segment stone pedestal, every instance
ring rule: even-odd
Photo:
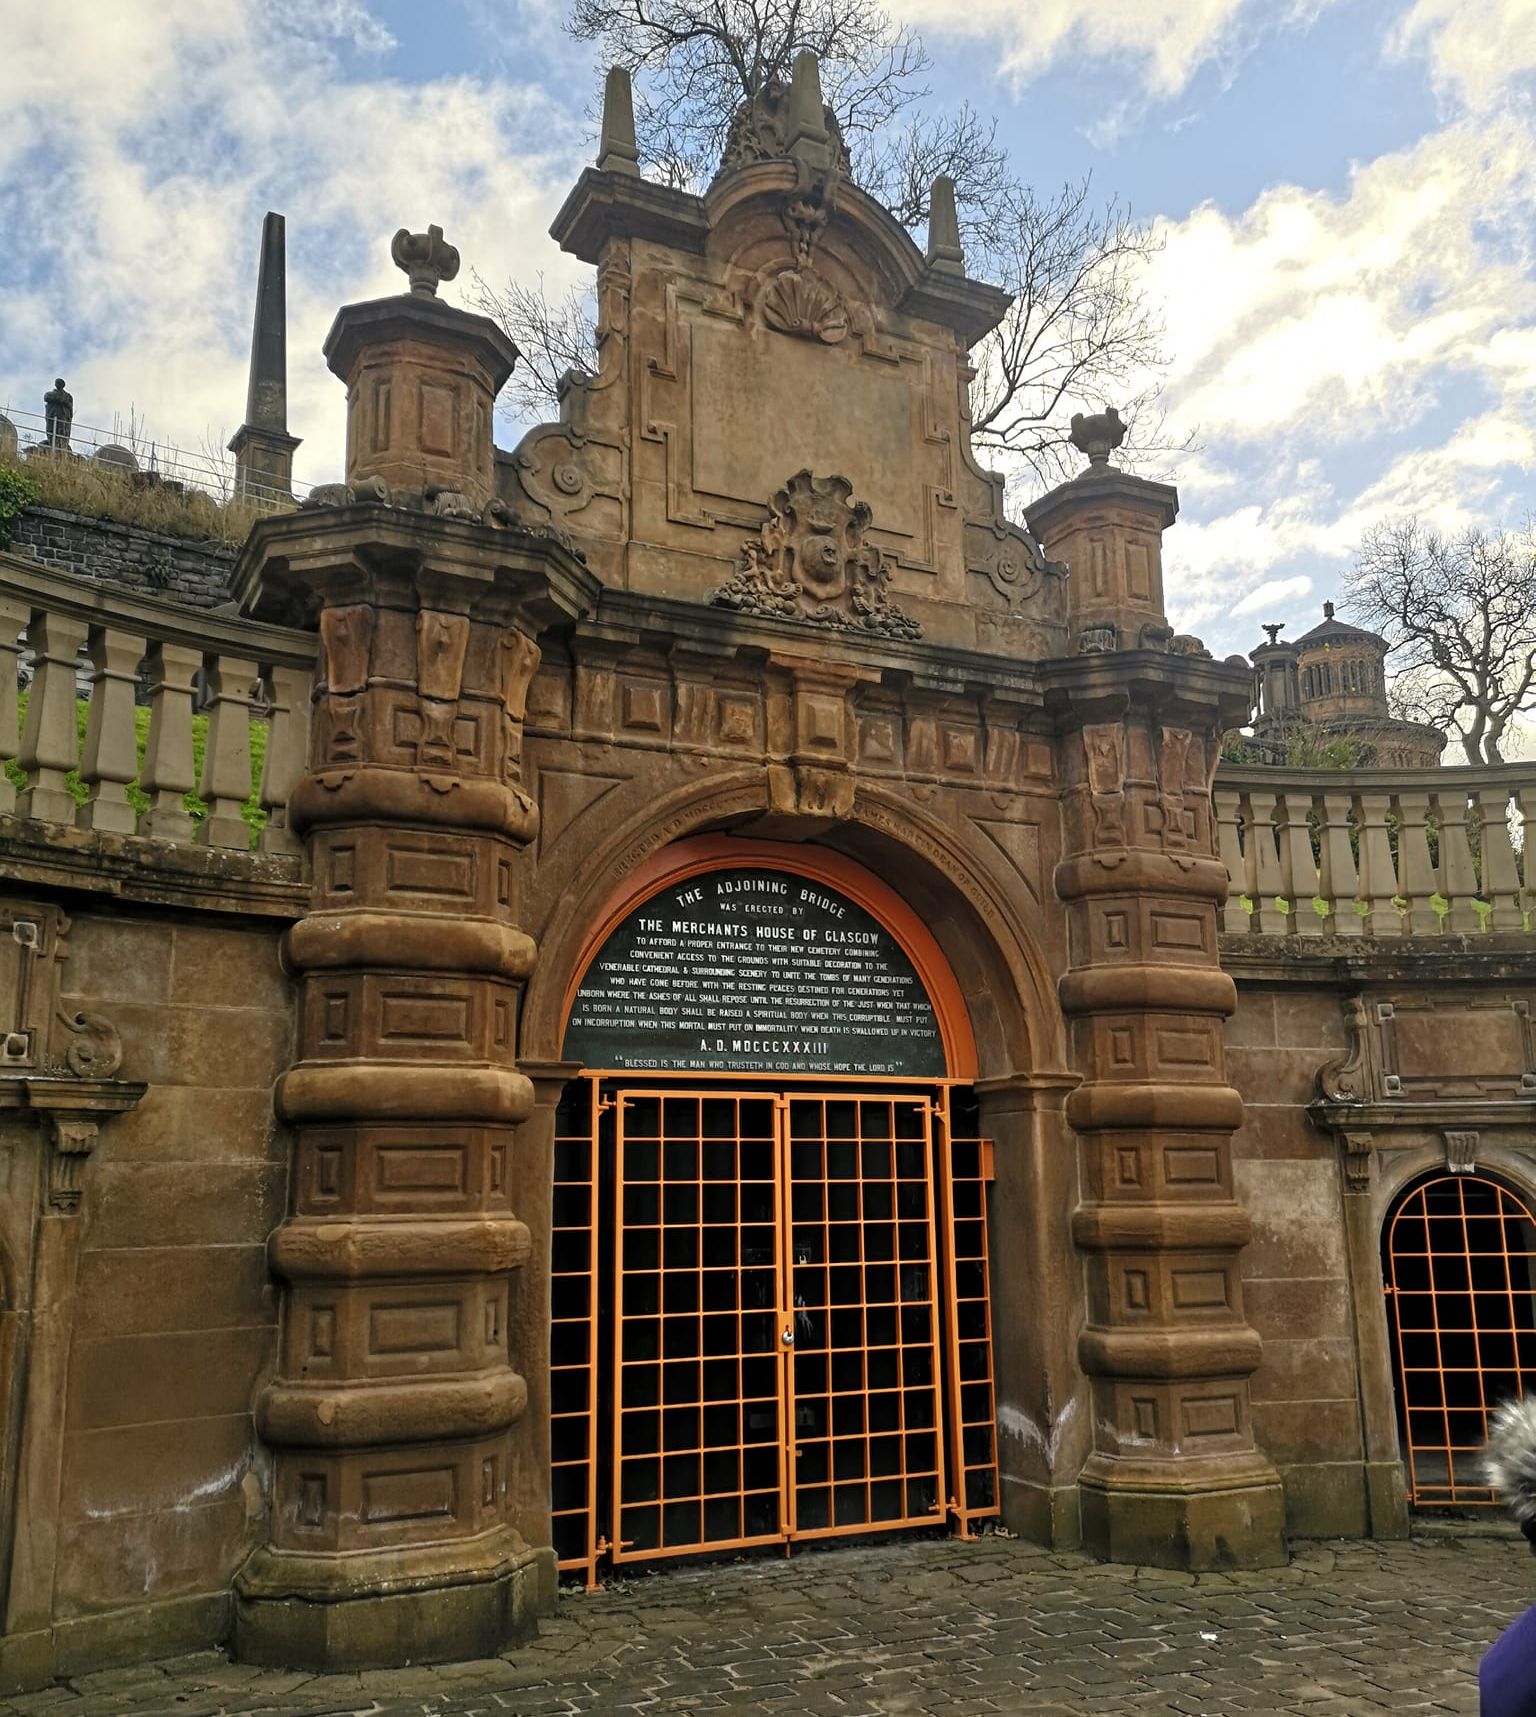
[[[1070,648],[1093,653],[1130,649],[1169,637],[1164,610],[1161,535],[1177,516],[1177,492],[1170,486],[1141,479],[1101,462],[1046,495],[1026,509],[1027,521],[1049,561],[1064,561],[1070,569],[1068,595],[1071,612]]]
[[[584,571],[551,541],[401,506],[345,505],[263,522],[248,549],[248,579],[289,603],[318,602],[321,660],[309,770],[290,803],[314,873],[311,912],[290,931],[285,954],[300,989],[298,1061],[281,1082],[277,1103],[297,1134],[291,1215],[268,1244],[272,1268],[286,1287],[278,1372],[257,1401],[257,1429],[274,1454],[271,1537],[236,1579],[235,1651],[253,1661],[329,1670],[492,1655],[528,1632],[554,1597],[553,1551],[528,1543],[509,1499],[512,1430],[528,1392],[508,1335],[530,1231],[511,1206],[511,1155],[534,1090],[515,1065],[516,1017],[536,946],[518,924],[517,863],[538,816],[520,781],[524,695],[539,658],[537,631],[586,602]],[[482,436],[462,389],[486,352],[483,320],[416,297],[340,313],[354,395],[349,444],[364,447],[373,473],[430,472],[458,495],[489,492],[488,395]]]
[[[1070,964],[1058,987],[1081,1085],[1067,1098],[1066,1115],[1080,1142],[1083,1196],[1073,1235],[1089,1261],[1089,1314],[1078,1355],[1092,1381],[1094,1446],[1079,1478],[1084,1546],[1112,1560],[1194,1569],[1271,1565],[1286,1560],[1283,1493],[1275,1469],[1253,1445],[1248,1380],[1260,1360],[1260,1338],[1244,1319],[1238,1253],[1249,1237],[1249,1217],[1234,1195],[1230,1144],[1243,1104],[1224,1076],[1223,1019],[1235,1009],[1235,986],[1218,964],[1217,914],[1228,880],[1217,854],[1209,791],[1222,733],[1247,713],[1247,675],[1199,656],[1168,654],[1161,618],[1156,518],[1172,518],[1172,492],[1105,467],[1063,486],[1032,509],[1048,519],[1047,552],[1088,551],[1087,577],[1078,558],[1070,562],[1074,628],[1088,653],[1051,669],[1066,807],[1065,848],[1054,882],[1068,915]],[[1120,642],[1140,615],[1163,649],[1127,649],[1090,641],[1089,626],[1113,627]]]

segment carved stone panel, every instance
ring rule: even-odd
[[[1375,1003],[1374,1014],[1380,1037],[1382,1096],[1422,1099],[1503,1099],[1536,1096],[1536,1054],[1529,1005],[1525,999],[1485,993],[1474,998],[1420,996]]]

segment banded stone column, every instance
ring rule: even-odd
[[[333,505],[263,522],[251,539],[244,576],[270,602],[317,605],[322,658],[308,772],[290,802],[314,872],[310,911],[289,934],[286,956],[299,988],[298,1060],[279,1085],[278,1108],[297,1133],[291,1214],[270,1240],[271,1268],[285,1287],[278,1372],[257,1400],[257,1429],[274,1456],[270,1538],[236,1582],[236,1652],[251,1661],[330,1669],[492,1655],[528,1631],[553,1597],[553,1551],[526,1541],[510,1499],[513,1434],[528,1395],[507,1335],[530,1230],[510,1204],[511,1154],[534,1092],[514,1063],[519,999],[537,950],[516,920],[519,850],[536,832],[536,809],[521,785],[521,720],[541,626],[582,606],[585,572],[557,545],[479,518],[491,488],[489,409],[516,353],[493,325],[416,294],[341,311],[326,353],[350,387],[349,491]],[[455,498],[450,510],[399,484],[415,469]],[[368,501],[352,498],[372,474]]]
[[[1066,1115],[1080,1142],[1082,1198],[1073,1233],[1089,1263],[1087,1316],[1078,1355],[1093,1384],[1095,1445],[1078,1481],[1085,1547],[1112,1560],[1194,1569],[1269,1565],[1286,1560],[1283,1495],[1276,1471],[1253,1443],[1248,1380],[1260,1361],[1260,1338],[1244,1319],[1238,1257],[1251,1225],[1234,1192],[1230,1145],[1243,1105],[1224,1075],[1223,1020],[1235,1009],[1235,986],[1219,965],[1216,916],[1228,884],[1216,847],[1209,789],[1223,731],[1247,714],[1248,675],[1201,657],[1167,652],[1168,631],[1143,613],[1144,592],[1161,592],[1159,533],[1172,516],[1172,493],[1099,462],[1031,508],[1030,522],[1054,559],[1070,544],[1092,545],[1094,576],[1079,583],[1079,566],[1069,561],[1076,633],[1088,653],[1050,668],[1065,799],[1065,845],[1054,883],[1067,911],[1070,965],[1059,986],[1080,1086],[1067,1098]],[[1134,617],[1152,648],[1127,635]]]

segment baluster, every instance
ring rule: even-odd
[[[1521,862],[1523,874],[1521,901],[1525,916],[1536,915],[1536,788],[1522,785],[1516,788],[1515,799],[1521,823]]]
[[[1253,929],[1260,934],[1284,933],[1286,928],[1285,916],[1275,903],[1284,891],[1273,818],[1277,800],[1273,792],[1249,789],[1248,849],[1253,903]]]
[[[1367,904],[1365,926],[1368,934],[1377,937],[1393,937],[1403,934],[1401,913],[1396,904],[1398,885],[1392,857],[1389,823],[1390,799],[1383,791],[1363,791],[1359,796],[1359,854],[1360,896]]]
[[[1319,796],[1321,819],[1321,894],[1329,909],[1328,932],[1337,936],[1360,936],[1364,933],[1362,921],[1355,909],[1358,882],[1351,842],[1350,814],[1352,799],[1348,793],[1323,791]]]
[[[1323,921],[1317,913],[1314,902],[1319,890],[1319,877],[1310,828],[1311,794],[1307,791],[1289,791],[1281,793],[1278,813],[1279,835],[1279,858],[1283,889],[1290,903],[1289,928],[1293,934],[1306,937],[1322,936],[1324,930]]]
[[[76,687],[77,655],[89,631],[85,622],[59,615],[35,612],[28,629],[28,642],[34,654],[35,666],[18,758],[27,782],[17,801],[17,815],[73,824],[76,806],[64,778],[77,764],[79,738]]]
[[[1400,891],[1407,903],[1404,918],[1405,933],[1409,935],[1434,935],[1440,932],[1440,920],[1432,901],[1437,884],[1428,838],[1430,795],[1427,791],[1400,791],[1397,796]]]
[[[1242,839],[1240,795],[1234,790],[1218,785],[1213,792],[1218,830],[1219,853],[1228,870],[1229,892],[1222,910],[1221,927],[1225,932],[1246,933],[1250,930],[1249,914],[1242,904],[1242,897],[1246,891],[1246,870]]]
[[[208,807],[196,837],[200,843],[248,850],[252,832],[240,814],[252,790],[250,748],[251,693],[260,675],[255,662],[219,654],[208,673],[209,715],[199,795]]]
[[[1508,823],[1509,789],[1484,787],[1473,789],[1473,814],[1479,833],[1483,897],[1493,907],[1485,925],[1490,932],[1520,930],[1524,920],[1519,905],[1519,879]]]
[[[30,620],[30,606],[22,600],[0,596],[0,813],[13,812],[16,800],[15,788],[5,771],[5,765],[18,756],[20,720],[18,698],[18,669],[22,646],[19,638]]]
[[[289,823],[288,807],[293,789],[306,771],[313,676],[312,669],[277,666],[270,671],[267,682],[269,704],[268,735],[258,800],[269,816],[259,839],[259,849],[269,852],[300,853],[302,848]]]
[[[163,641],[152,646],[148,657],[151,682],[150,721],[140,785],[151,801],[140,822],[139,833],[183,843],[192,839],[192,820],[182,800],[196,786],[192,723],[194,682],[202,662],[201,651]]]
[[[1440,845],[1439,881],[1440,891],[1450,904],[1443,929],[1453,933],[1477,933],[1481,928],[1480,916],[1473,905],[1477,892],[1477,876],[1468,834],[1465,791],[1436,793]]]
[[[80,775],[88,788],[87,801],[77,809],[76,820],[79,826],[130,834],[135,831],[136,813],[125,797],[126,786],[138,776],[138,763],[134,714],[137,670],[145,649],[144,639],[102,625],[90,628],[89,651],[92,667],[90,704]]]

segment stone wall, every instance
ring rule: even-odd
[[[229,544],[207,540],[196,541],[106,519],[95,519],[44,507],[30,507],[16,518],[12,528],[12,547],[53,567],[141,594],[196,607],[212,607],[230,601],[230,587],[237,551]]]
[[[1235,1185],[1252,1218],[1253,1240],[1241,1255],[1246,1314],[1263,1339],[1263,1357],[1252,1381],[1254,1431],[1285,1480],[1289,1530],[1303,1536],[1353,1535],[1367,1531],[1363,1454],[1346,1240],[1337,1151],[1332,1135],[1315,1127],[1306,1111],[1320,1065],[1346,1051],[1347,1036],[1340,996],[1336,990],[1239,984],[1239,1009],[1226,1028],[1228,1076],[1244,1096],[1244,1120],[1233,1143]]]
[[[275,1361],[277,1303],[264,1249],[286,1206],[290,1139],[273,1114],[273,1084],[292,1057],[293,1004],[277,948],[290,914],[239,897],[239,883],[228,880],[195,907],[136,906],[74,892],[63,912],[38,889],[7,909],[42,924],[56,954],[30,981],[57,986],[50,1003],[60,1024],[41,1069],[58,1075],[70,1041],[62,1023],[86,1014],[121,1037],[122,1063],[112,1082],[144,1093],[127,1112],[104,1115],[78,1170],[78,1199],[60,1196],[60,1140],[46,1116],[0,1111],[0,1300],[18,1362],[0,1399],[0,1440],[10,1485],[0,1479],[0,1689],[125,1659],[213,1644],[227,1635],[230,1578],[264,1531],[269,1478],[253,1425],[253,1396]]]

